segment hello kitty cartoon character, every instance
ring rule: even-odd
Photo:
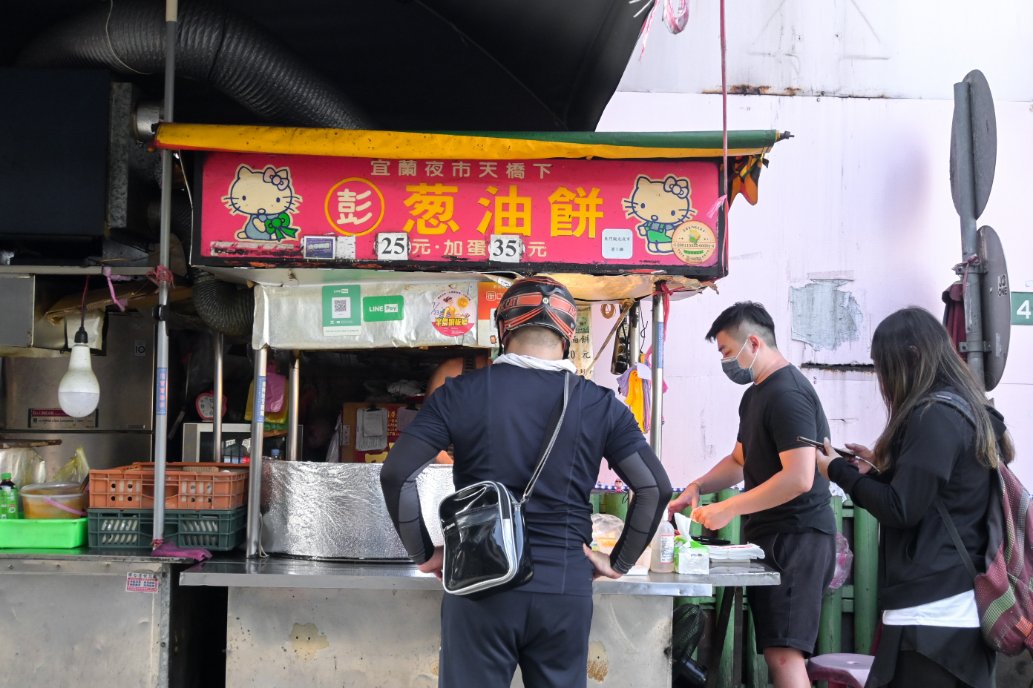
[[[669,175],[662,180],[653,179],[641,174],[637,179],[631,197],[624,200],[626,217],[636,217],[642,221],[637,227],[639,235],[646,240],[647,251],[652,254],[664,255],[673,253],[672,235],[679,226],[693,217],[697,211],[692,207],[690,183],[688,179]]]
[[[291,226],[293,214],[302,200],[301,196],[294,192],[290,170],[286,167],[278,168],[270,165],[259,171],[243,164],[238,167],[235,179],[231,184],[227,195],[222,199],[232,214],[246,215],[248,219],[236,236],[239,240],[271,241],[294,240],[299,229]]]

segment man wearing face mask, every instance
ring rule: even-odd
[[[693,506],[692,519],[713,531],[726,526],[735,516],[744,516],[743,539],[761,546],[765,553],[765,563],[780,571],[780,586],[748,588],[749,603],[754,615],[757,647],[764,653],[775,688],[810,687],[806,674],[805,659],[815,651],[823,593],[835,570],[835,523],[829,499],[829,482],[816,471],[816,451],[796,438],[830,437],[827,419],[811,383],[777,349],[772,318],[760,303],[739,302],[720,313],[705,337],[717,343],[723,371],[734,383],[749,385],[740,402],[738,436],[733,450],[704,475],[690,483],[679,498],[669,504],[669,513]],[[698,508],[700,494],[714,492],[744,482],[745,490],[734,497]]]

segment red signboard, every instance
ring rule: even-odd
[[[564,160],[407,160],[223,153],[208,153],[204,162],[199,233],[195,233],[194,263],[212,265],[389,265],[404,269],[485,269],[580,270],[602,274],[646,270],[697,277],[724,276],[724,212],[718,199],[718,165],[713,161]]]

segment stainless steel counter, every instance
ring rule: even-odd
[[[223,558],[202,562],[180,573],[180,584],[184,586],[215,586],[241,588],[365,589],[370,590],[441,590],[441,584],[434,576],[420,572],[412,564],[366,564],[269,557],[265,559],[246,560]],[[686,575],[650,573],[645,576],[626,576],[618,580],[596,580],[593,593],[603,595],[674,596],[709,596],[713,586],[726,587],[764,585],[778,585],[779,574],[758,563],[713,566],[709,574]]]
[[[188,558],[151,556],[149,549],[142,549],[137,552],[116,551],[106,552],[102,550],[83,547],[70,549],[0,549],[0,560],[26,560],[99,562],[136,563],[156,563],[189,564],[196,560]]]
[[[441,583],[432,575],[420,573],[413,564],[332,562],[280,557],[248,560],[239,557],[224,556],[192,566],[178,575],[182,589],[227,589],[226,684],[271,688],[284,685],[436,686],[440,632]],[[713,586],[778,585],[779,574],[756,563],[716,566],[706,575],[653,574],[598,581],[594,585],[595,608],[589,642],[589,674],[600,688],[624,686],[670,686],[671,667],[670,650],[674,596],[710,596]],[[523,685],[518,672],[512,686]]]
[[[4,666],[3,685],[104,686],[130,686],[146,688],[184,688],[201,685],[200,669],[221,658],[222,631],[213,637],[209,615],[225,605],[226,591],[213,588],[179,588],[178,572],[194,560],[151,556],[149,551],[107,553],[83,548],[67,550],[42,549],[0,549],[0,637],[18,641],[0,643],[0,665]]]

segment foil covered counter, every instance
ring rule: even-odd
[[[391,522],[379,482],[381,464],[350,463],[332,464],[309,462],[264,461],[262,467],[261,512],[262,520],[261,544],[265,553],[324,559],[361,560],[408,560],[408,556]],[[438,505],[443,498],[454,491],[451,465],[429,465],[417,478],[423,516],[434,544],[441,545],[442,539],[437,512]]]

